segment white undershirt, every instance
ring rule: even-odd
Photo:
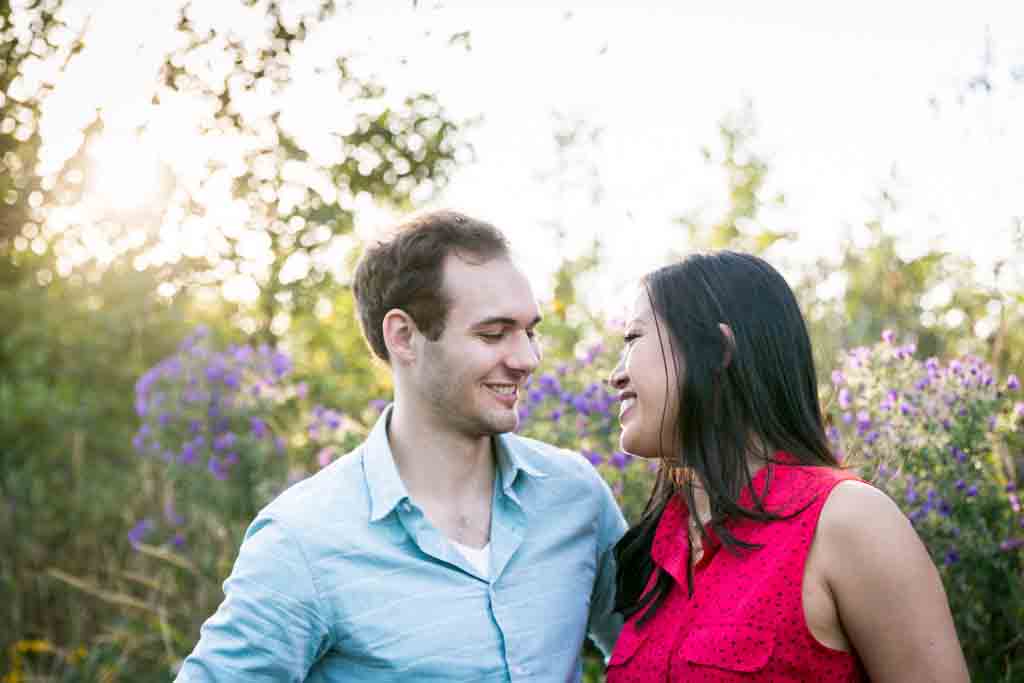
[[[489,551],[490,545],[489,541],[484,547],[478,549],[470,547],[449,539],[451,542],[477,571],[482,576],[489,577],[490,573],[490,556]]]

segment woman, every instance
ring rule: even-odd
[[[968,681],[968,674],[938,572],[907,519],[887,496],[841,469],[825,437],[810,341],[794,295],[780,274],[758,257],[731,252],[693,256],[647,275],[626,330],[624,353],[610,380],[620,396],[621,448],[640,457],[660,459],[659,475],[642,519],[618,542],[618,609],[627,623],[609,661],[607,682],[650,681]]]

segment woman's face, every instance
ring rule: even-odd
[[[647,289],[642,287],[636,299],[631,316],[625,328],[625,346],[619,362],[609,378],[620,399],[621,449],[644,459],[661,457],[663,449],[674,450],[678,439],[676,423],[678,419],[677,372],[683,372],[681,359],[675,362],[668,331],[652,310]]]

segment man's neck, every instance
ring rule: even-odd
[[[453,431],[450,426],[439,424],[436,418],[409,405],[396,400],[388,426],[389,443],[398,472],[410,495],[416,501],[450,502],[456,506],[480,496],[490,497],[494,480],[494,461],[491,438],[487,436],[472,437]]]

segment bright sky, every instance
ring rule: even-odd
[[[886,224],[904,238],[908,255],[935,244],[985,263],[1008,253],[1011,219],[1024,215],[1024,116],[1024,83],[1011,83],[1014,64],[1024,79],[1024,4],[994,0],[955,3],[869,1],[841,3],[790,0],[699,3],[577,3],[517,2],[514,9],[478,3],[375,0],[337,18],[315,41],[326,55],[346,44],[394,91],[433,90],[455,117],[483,117],[471,133],[477,160],[463,165],[434,205],[457,207],[492,221],[508,233],[544,297],[549,275],[562,255],[575,255],[596,236],[605,243],[607,267],[589,293],[600,302],[663,261],[667,250],[685,251],[684,235],[672,219],[695,211],[712,220],[722,208],[724,181],[701,157],[701,147],[717,148],[717,123],[750,99],[758,129],[754,148],[770,162],[770,194],[785,192],[786,205],[763,215],[766,227],[796,231],[800,241],[777,260],[799,262],[835,252],[842,233],[877,215],[881,187],[892,190],[901,206]],[[65,82],[89,83],[89,89],[63,87],[51,107],[51,130],[74,125],[67,102],[84,97],[127,127],[146,105],[153,71],[170,44],[176,2],[106,1],[94,16],[93,41],[107,58],[82,65]],[[163,149],[135,147],[113,137],[105,173],[123,170],[112,186],[143,182],[153,155],[180,166],[199,162],[202,151],[182,143],[186,111],[164,122]],[[567,175],[554,175],[556,116],[601,131],[597,143],[572,151]],[[315,85],[296,99],[294,116],[315,117],[311,129],[345,120],[342,97],[334,108]],[[993,49],[993,94],[958,100],[971,77],[980,73],[988,31]],[[364,211],[359,232],[369,234],[389,221],[380,212]],[[185,219],[162,228],[181,237],[204,230]],[[445,45],[448,35],[470,30],[470,50]],[[227,222],[245,207],[211,198]],[[590,198],[592,168],[604,193],[596,205]],[[552,220],[567,230],[565,244],[554,244]],[[53,145],[71,146],[75,138],[53,134]],[[261,17],[252,10],[245,19],[257,27]],[[202,3],[206,13],[228,6]],[[308,4],[314,0],[290,0],[289,7]],[[308,106],[316,91],[318,107]]]
[[[718,122],[750,98],[759,130],[754,147],[770,161],[772,190],[785,191],[787,205],[764,216],[766,226],[799,232],[799,244],[780,258],[799,261],[835,252],[843,231],[877,215],[881,187],[892,190],[902,206],[887,225],[904,237],[908,256],[934,243],[987,264],[1007,251],[1012,216],[1024,216],[1024,124],[1024,84],[1010,84],[1010,65],[1024,65],[1024,4],[1009,2],[732,2],[641,4],[623,10],[586,2],[565,19],[565,10],[471,10],[472,3],[448,3],[446,26],[472,30],[472,51],[465,60],[408,66],[415,82],[434,84],[456,112],[482,111],[487,119],[474,136],[479,162],[463,168],[439,200],[488,217],[509,230],[538,275],[553,268],[559,255],[542,223],[555,216],[568,228],[567,252],[576,253],[596,232],[608,245],[609,271],[596,285],[602,297],[662,262],[668,248],[685,251],[684,237],[671,219],[695,210],[713,219],[724,202],[722,177],[700,157],[701,146],[716,147]],[[554,168],[553,111],[603,130],[598,147],[576,155],[578,176],[589,163],[597,167],[605,198],[595,207],[583,191],[558,196],[557,181],[537,181],[536,171]],[[994,47],[994,95],[956,102],[970,78],[981,71],[988,30]]]

